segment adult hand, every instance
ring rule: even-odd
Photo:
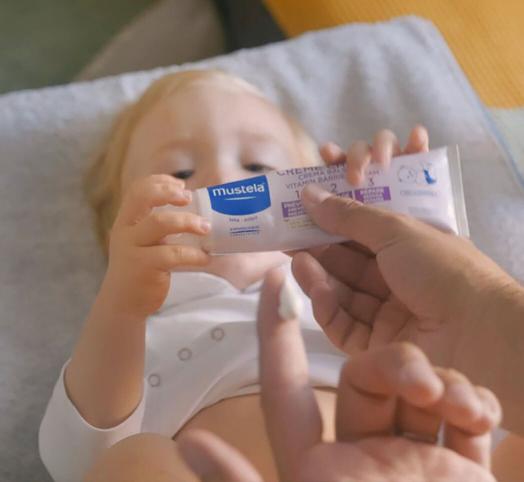
[[[278,314],[278,295],[282,285],[282,272],[272,270],[267,277],[260,300],[258,326],[260,345],[260,380],[262,388],[262,404],[269,436],[281,481],[316,482],[369,482],[401,480],[443,480],[493,481],[489,468],[489,432],[500,420],[500,408],[494,395],[486,389],[475,387],[463,376],[454,371],[434,368],[420,350],[409,344],[397,344],[360,354],[345,365],[342,371],[338,391],[336,415],[336,441],[328,442],[322,441],[322,423],[313,390],[309,384],[309,372],[298,320],[281,320]],[[239,453],[211,434],[203,431],[186,432],[179,440],[179,449],[186,462],[205,481],[258,482],[263,479]],[[435,440],[441,419],[445,427],[444,448],[428,442]]]
[[[396,341],[412,341],[422,348],[434,362],[448,366],[453,365],[461,350],[470,342],[486,313],[492,311],[494,300],[505,300],[511,293],[521,291],[519,285],[492,261],[475,248],[470,241],[441,231],[409,217],[334,196],[313,184],[303,190],[303,201],[310,215],[319,226],[330,233],[345,236],[355,242],[325,247],[295,254],[293,261],[293,273],[306,294],[311,298],[316,319],[332,342],[341,349],[350,354]]]
[[[521,342],[524,338],[524,288],[467,240],[450,233],[445,233],[412,218],[334,196],[312,185],[303,190],[303,202],[312,219],[325,231],[354,240],[345,244],[333,245],[296,254],[293,260],[293,272],[302,288],[311,299],[316,319],[335,346],[350,354],[396,341],[410,341],[421,347],[433,363],[458,369],[478,384],[487,386],[498,395],[504,410],[504,428],[524,435],[524,378],[522,374],[524,359]]]

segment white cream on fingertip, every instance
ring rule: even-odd
[[[303,308],[303,301],[297,289],[293,285],[288,275],[282,285],[279,296],[279,304],[278,315],[283,320],[297,319],[302,314]]]

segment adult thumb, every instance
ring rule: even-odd
[[[309,184],[302,191],[301,198],[306,210],[315,223],[325,231],[331,234],[341,236],[358,243],[377,253],[385,246],[416,228],[417,222],[406,216],[391,212],[384,209],[366,205],[352,199],[336,196],[316,184]]]
[[[218,437],[207,431],[198,429],[193,429],[181,435],[177,441],[179,453],[188,466],[192,469],[202,482],[263,482],[262,478],[251,464],[242,454]]]

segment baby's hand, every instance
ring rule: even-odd
[[[167,175],[153,175],[135,182],[126,193],[111,232],[109,251],[109,263],[102,289],[108,290],[113,308],[133,319],[143,319],[158,310],[162,304],[169,288],[171,271],[178,266],[205,265],[209,260],[209,256],[201,249],[196,247],[164,244],[162,240],[167,235],[182,233],[205,235],[210,231],[210,224],[198,215],[191,213],[153,210],[154,207],[166,205],[185,206],[191,201],[191,191],[184,191],[184,182]]]
[[[345,153],[337,144],[330,142],[323,145],[320,149],[320,153],[323,159],[328,165],[343,162],[347,162],[347,179],[350,184],[359,186],[364,178],[364,171],[370,163],[376,163],[388,169],[392,157],[404,154],[409,154],[423,152],[427,152],[429,148],[429,141],[427,129],[423,126],[417,125],[412,130],[405,148],[401,150],[397,137],[392,131],[385,129],[380,131],[376,134],[372,145],[363,140],[355,141]]]

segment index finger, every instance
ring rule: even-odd
[[[313,390],[310,385],[308,365],[299,323],[296,319],[282,320],[278,314],[279,294],[284,282],[284,274],[277,269],[269,272],[266,277],[260,298],[257,323],[259,340],[260,378],[262,393],[262,407],[264,412],[267,430],[275,458],[282,480],[294,480],[294,475],[304,452],[321,441],[322,431],[322,423],[319,410]]]

